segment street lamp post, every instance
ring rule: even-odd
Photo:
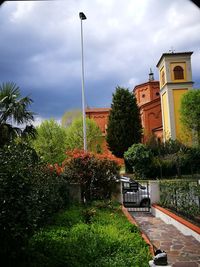
[[[82,66],[82,109],[83,125],[83,139],[84,147],[84,151],[87,151],[87,142],[86,127],[86,123],[85,106],[85,102],[84,85],[84,61],[83,44],[83,32],[82,21],[87,19],[84,13],[82,12],[80,12],[79,15],[81,22],[81,50]]]

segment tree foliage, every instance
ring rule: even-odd
[[[180,111],[181,115],[181,120],[184,125],[189,130],[194,134],[197,136],[197,142],[200,147],[200,90],[190,90],[185,94],[183,95],[181,103],[181,107]]]
[[[62,115],[61,124],[63,127],[68,127],[72,124],[73,120],[77,119],[77,118],[81,117],[81,110],[77,109],[75,109],[65,112],[63,116]]]
[[[81,196],[82,200],[90,201],[96,199],[110,199],[115,186],[116,179],[119,178],[119,170],[120,168],[117,161],[112,158],[108,158],[107,155],[96,155],[90,152],[85,152],[82,150],[74,150],[74,151],[67,153],[68,157],[63,163],[64,173],[63,171],[64,176],[68,182],[78,183],[81,187]]]
[[[50,217],[57,211],[65,206],[68,200],[68,186],[66,182],[62,177],[57,175],[46,166],[42,165],[35,151],[31,148],[23,143],[17,144],[13,143],[0,149],[0,164],[1,168],[0,175],[0,211],[0,248],[1,266],[21,266],[21,261],[20,257],[25,245],[33,231],[43,224],[47,222]],[[16,260],[20,260],[17,264]]]
[[[16,84],[7,82],[9,83],[3,83],[0,87],[0,147],[13,140],[17,136],[27,137],[26,136],[31,134],[35,138],[36,132],[32,124],[30,123],[34,120],[33,113],[28,108],[32,101],[28,96],[21,98],[20,88]],[[19,125],[23,126],[25,124],[27,124],[23,130]]]
[[[152,160],[153,156],[150,150],[143,144],[133,144],[124,154],[125,162],[131,167],[134,174],[139,178],[144,178],[148,177],[150,168],[152,163]]]
[[[115,93],[112,100],[111,109],[109,117],[107,133],[107,142],[112,153],[118,157],[123,157],[124,153],[132,144],[140,142],[141,138],[141,124],[139,112],[135,97],[127,88],[122,88],[118,86]]]
[[[67,135],[66,146],[67,150],[79,149],[83,149],[83,124],[81,116],[80,118],[74,120],[71,125],[67,128]],[[100,129],[94,120],[87,118],[86,119],[86,123],[87,143],[87,147],[88,151],[92,151],[96,152],[96,149],[97,151],[99,145],[101,145],[102,139],[102,134]]]
[[[66,129],[59,125],[54,119],[49,119],[51,120],[46,120],[41,123],[41,125],[36,128],[38,133],[37,137],[33,142],[33,146],[37,152],[42,158],[45,162],[52,164],[56,163],[60,163],[65,159],[66,143]]]

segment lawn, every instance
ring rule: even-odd
[[[37,232],[30,240],[27,252],[27,265],[33,267],[65,267],[93,267],[105,267],[103,266],[118,267],[144,267],[149,266],[148,262],[151,257],[148,247],[142,238],[137,227],[129,222],[123,214],[119,205],[110,203],[100,202],[95,202],[89,206],[73,206],[57,214],[49,225]]]

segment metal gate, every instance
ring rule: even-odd
[[[123,205],[128,208],[129,211],[150,211],[150,199],[149,188],[149,184],[150,183],[146,182],[139,183],[135,181],[130,181],[124,182],[123,180],[122,185],[123,201]]]

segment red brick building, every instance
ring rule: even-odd
[[[161,107],[160,92],[159,81],[154,81],[153,75],[152,71],[149,75],[149,81],[145,83],[138,85],[133,89],[133,93],[135,94],[140,112],[141,119],[143,130],[143,138],[142,142],[145,143],[150,139],[153,135],[160,139],[162,139],[162,118]]]
[[[108,118],[110,110],[110,108],[87,108],[86,111],[86,116],[91,119],[95,120],[100,129],[101,129],[102,133],[103,140],[102,143],[102,148],[104,152],[108,152],[107,144],[105,139],[107,127],[108,122]]]

